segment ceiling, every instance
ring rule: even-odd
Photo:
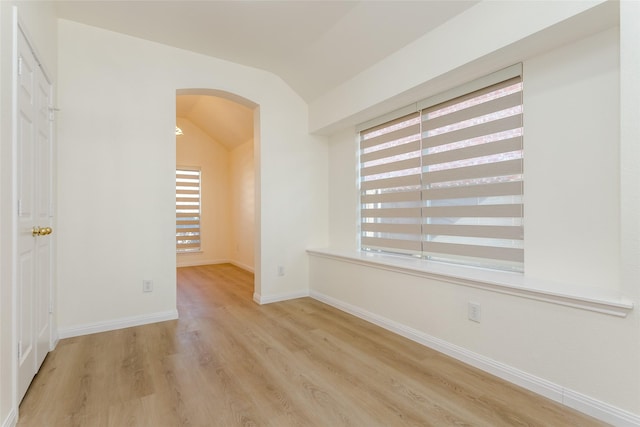
[[[201,0],[197,1],[153,0],[124,1],[114,0],[74,1],[54,0],[59,17],[261,69],[277,74],[306,101],[310,102],[475,4],[478,0],[421,0],[415,1],[391,0],[343,1],[333,0],[311,1],[298,0],[278,1]],[[253,137],[253,112],[246,107],[219,97],[182,95],[177,97],[177,116],[188,119],[214,139],[231,149]]]
[[[245,1],[231,0],[209,1],[173,1],[169,0],[121,1],[116,0],[74,1],[55,0],[58,16],[67,19],[266,70],[277,74],[308,102],[346,81],[372,65],[470,7],[478,1],[448,0],[312,1],[293,0],[285,1]]]
[[[220,97],[201,95],[177,95],[176,100],[176,117],[188,119],[210,137],[223,145],[230,151],[253,138],[253,110],[241,104]]]

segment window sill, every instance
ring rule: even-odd
[[[306,251],[312,256],[330,259],[380,269],[462,285],[486,290],[600,313],[621,317],[625,317],[634,307],[633,301],[605,290],[595,289],[577,289],[573,287],[544,280],[527,277],[519,273],[489,270],[478,268],[453,265],[397,256],[353,251],[339,251],[328,249],[310,249]]]

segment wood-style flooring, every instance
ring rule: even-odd
[[[603,426],[599,422],[310,298],[304,298],[261,306],[252,301],[253,275],[230,265],[178,268],[178,320],[61,340],[56,349],[47,358],[20,407],[19,427],[168,426],[320,426],[324,427],[345,426]]]

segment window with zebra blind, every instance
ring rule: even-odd
[[[192,169],[182,168],[176,170],[176,248],[177,252],[188,252],[199,251],[201,248],[201,173],[200,169]]]
[[[415,112],[360,130],[360,191],[361,249],[365,251],[401,254],[430,260],[517,271],[522,271],[524,258],[523,201],[523,121],[521,65],[514,66],[416,104]]]

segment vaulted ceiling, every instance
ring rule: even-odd
[[[177,95],[176,100],[176,116],[188,119],[210,137],[224,145],[229,151],[253,138],[253,110],[241,104],[219,97],[203,95]]]
[[[76,1],[55,1],[59,17],[165,44],[269,71],[277,74],[308,102],[346,81],[385,57],[470,7],[478,1],[448,0],[398,1],[393,0],[371,1],[242,1],[232,0],[210,1],[120,1],[116,0]]]
[[[278,75],[307,102],[338,86],[374,64],[475,4],[478,0],[434,0],[412,1],[396,0],[362,1],[324,0],[254,1],[224,0],[209,1],[165,0],[129,1],[111,0],[78,1],[55,0],[59,17],[262,69]],[[205,97],[200,99],[185,97],[177,103],[177,114],[190,120],[211,136],[226,145],[232,144],[232,138],[245,138],[247,130],[241,129],[247,121],[246,107],[235,107],[221,98]]]

